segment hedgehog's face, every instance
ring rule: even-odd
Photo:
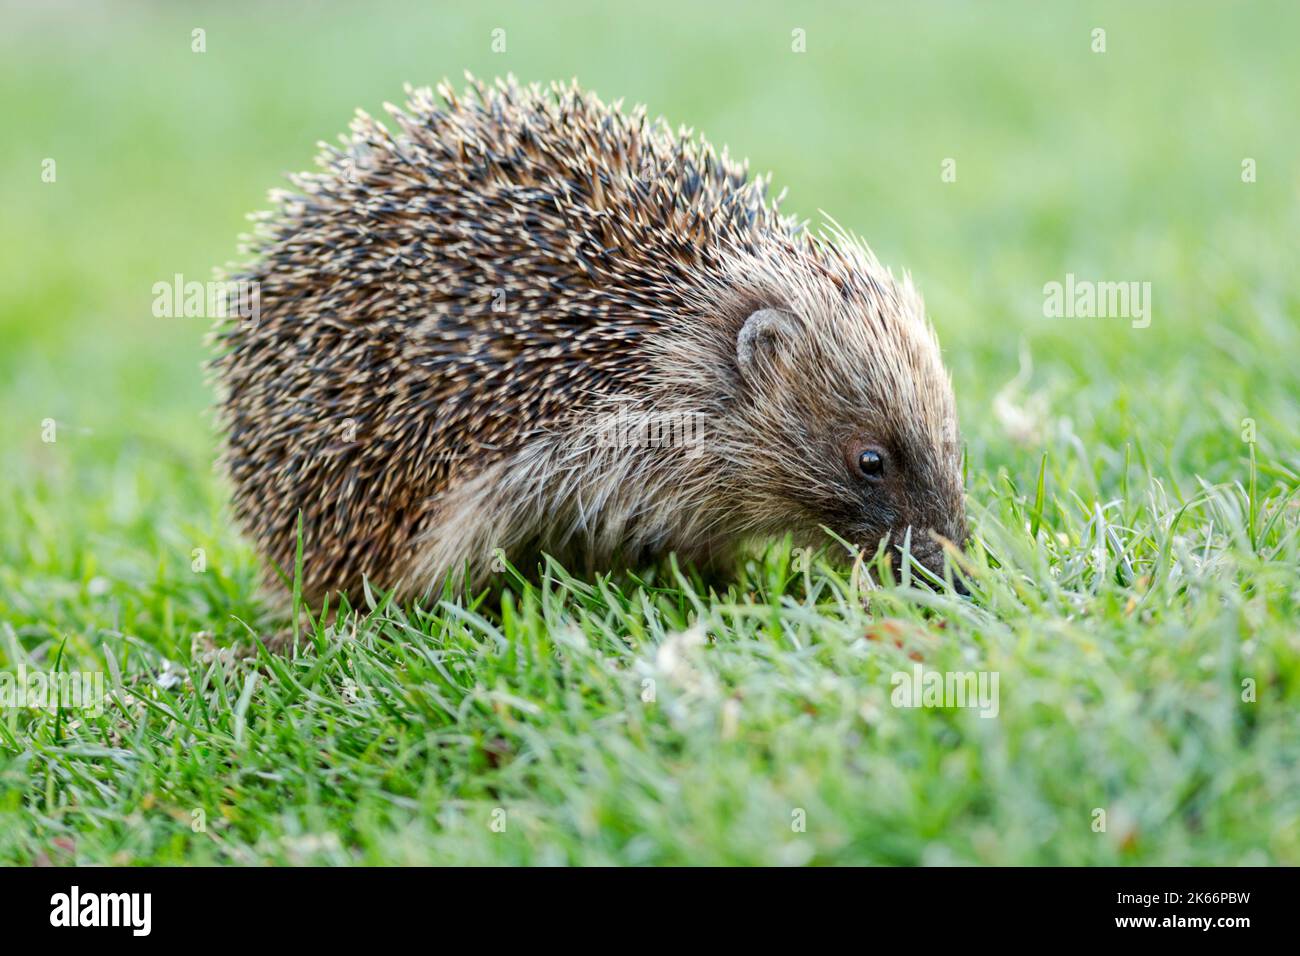
[[[852,309],[811,318],[782,310],[762,309],[748,316],[737,338],[737,364],[740,374],[735,441],[748,447],[756,469],[750,487],[736,494],[750,525],[763,523],[759,515],[778,516],[779,523],[762,529],[770,532],[793,531],[802,542],[825,541],[823,526],[871,555],[883,539],[898,549],[906,544],[914,558],[937,575],[944,573],[941,537],[961,546],[966,537],[960,454],[951,389],[930,330],[919,318],[868,323]]]

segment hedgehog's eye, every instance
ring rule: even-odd
[[[879,450],[872,448],[861,450],[856,461],[856,467],[860,475],[869,479],[879,479],[883,477],[885,466],[884,456]]]

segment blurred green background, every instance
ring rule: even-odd
[[[1082,434],[1159,436],[1147,449],[1177,475],[1223,478],[1238,466],[1237,420],[1256,417],[1263,447],[1296,437],[1294,253],[1300,228],[1295,46],[1300,18],[1295,4],[868,4],[660,3],[638,10],[597,3],[452,4],[22,4],[4,6],[1,164],[4,178],[0,380],[5,404],[5,455],[28,468],[44,417],[69,425],[68,435],[165,443],[196,457],[211,446],[200,412],[207,398],[198,370],[205,320],[153,318],[151,285],[179,273],[200,281],[235,256],[235,237],[285,172],[311,166],[315,142],[343,132],[353,110],[400,100],[403,83],[512,72],[525,81],[576,78],[608,99],[623,98],[703,131],[790,190],[786,208],[818,221],[822,209],[869,240],[886,264],[911,270],[927,299],[953,369],[969,442],[1004,461],[991,396],[1015,374],[1022,343],[1036,364],[1028,387]],[[1066,274],[1153,283],[1154,322],[1144,331],[1120,321],[1043,319],[1041,286]],[[1256,159],[1258,182],[1241,183],[1242,158]],[[1090,51],[1094,27],[1108,31],[1105,54]],[[206,53],[191,53],[191,29],[206,30]],[[940,163],[955,158],[957,182],[941,182]],[[41,182],[43,159],[57,162],[57,183]],[[795,28],[806,30],[806,53],[790,50]],[[505,29],[506,52],[490,50],[495,28]]]

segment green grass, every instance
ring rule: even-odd
[[[11,863],[1300,863],[1300,384],[1300,289],[1294,266],[1300,223],[1297,12],[1291,4],[894,5],[671,4],[645,18],[595,5],[485,4],[463,12],[423,4],[196,8],[138,4],[54,13],[23,5],[4,14],[0,341],[0,667],[103,673],[108,696],[102,715],[0,708],[0,861]],[[895,584],[871,589],[820,563],[806,568],[777,542],[717,594],[674,566],[580,581],[553,567],[533,586],[507,573],[503,600],[400,609],[354,596],[361,612],[303,630],[296,655],[270,656],[256,646],[281,627],[257,601],[255,557],[228,521],[200,372],[206,321],[151,317],[152,284],[178,273],[201,281],[232,256],[243,215],[363,108],[463,69],[535,79],[569,78],[700,128],[790,189],[789,208],[815,219],[823,208],[918,280],[952,365],[970,471],[972,600]],[[1042,317],[1042,286],[1065,277],[1152,282],[1153,323]],[[999,674],[1000,712],[891,706],[891,674],[925,668]],[[791,29],[806,29],[808,53],[790,53]],[[207,53],[189,52],[193,27],[207,29]],[[492,28],[507,29],[507,53],[490,53]],[[1107,28],[1107,53],[1088,49],[1096,26]],[[1240,181],[1244,157],[1257,161],[1258,182]],[[40,181],[44,158],[57,160],[57,182]],[[944,158],[957,160],[957,182],[940,181]]]

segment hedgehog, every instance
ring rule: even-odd
[[[289,177],[296,189],[272,191],[273,211],[258,215],[235,284],[258,292],[256,318],[218,322],[210,364],[235,519],[266,559],[268,585],[280,594],[300,559],[302,596],[314,600],[373,586],[418,601],[450,585],[480,587],[505,565],[536,569],[548,556],[578,574],[630,568],[673,554],[702,568],[720,568],[754,543],[787,536],[799,547],[822,548],[834,540],[876,555],[897,548],[940,577],[947,542],[960,546],[967,536],[954,396],[932,325],[908,274],[897,281],[858,238],[831,222],[816,233],[769,198],[769,182],[692,132],[568,84],[483,83],[468,75],[468,89],[406,87],[406,106],[386,105],[394,131],[359,109],[340,147],[320,143],[319,171]]]

